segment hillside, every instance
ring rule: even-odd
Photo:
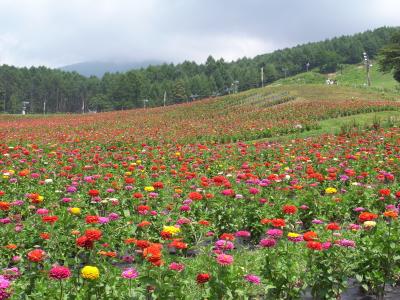
[[[128,140],[135,143],[205,142],[203,143],[242,141],[281,136],[321,129],[320,121],[334,118],[371,113],[392,111],[395,116],[400,107],[399,94],[383,94],[377,91],[341,86],[328,86],[323,84],[289,85],[268,86],[262,89],[254,89],[236,94],[165,107],[142,109],[82,115],[15,116],[5,115],[0,122],[0,138],[4,140],[13,140],[15,135],[22,136],[24,140],[59,140],[63,142],[84,139],[104,142],[108,140]]]
[[[326,84],[326,79],[331,79],[336,80],[338,85],[361,88],[366,88],[366,71],[363,64],[348,65],[344,64],[337,72],[325,74],[318,73],[318,70],[313,69],[308,72],[301,73],[294,76],[290,76],[285,79],[278,80],[272,84],[272,86],[281,85],[304,84]],[[372,86],[367,89],[372,89],[378,91],[390,92],[395,93],[399,92],[400,85],[393,77],[390,73],[379,72],[377,63],[373,61],[373,66],[370,72]]]

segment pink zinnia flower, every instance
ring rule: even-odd
[[[220,250],[232,250],[234,248],[234,244],[232,242],[224,240],[219,240],[215,242],[215,247]]]
[[[9,280],[4,277],[5,276],[0,275],[0,289],[7,289],[10,285],[11,284]]]
[[[339,245],[343,247],[354,248],[355,248],[356,244],[355,245],[355,241],[351,240],[343,239],[339,241]]]
[[[233,260],[233,256],[225,254],[219,254],[216,259],[219,264],[223,266],[227,266],[233,263],[234,259]]]
[[[183,271],[185,267],[184,265],[179,263],[173,262],[169,265],[169,269],[172,270],[179,272]]]
[[[37,209],[36,213],[40,215],[45,215],[49,213],[49,210],[44,208],[41,208]]]
[[[249,193],[253,195],[258,194],[260,192],[259,189],[252,187],[250,188],[249,189]]]
[[[241,230],[242,231],[237,231],[235,234],[236,237],[250,237],[251,235],[251,233],[247,231]]]
[[[259,244],[263,247],[266,248],[274,247],[276,244],[277,243],[275,239],[268,238],[266,239],[262,239]]]
[[[244,279],[249,282],[254,284],[258,284],[257,285],[261,283],[261,281],[260,277],[257,276],[252,274],[248,274],[244,276]]]
[[[60,266],[53,266],[49,272],[49,277],[53,279],[60,280],[69,278],[71,276],[71,272],[69,268],[68,267]]]
[[[136,269],[132,268],[128,268],[124,270],[121,274],[122,277],[126,279],[133,279],[137,278],[139,274]]]
[[[271,237],[274,238],[278,238],[282,236],[283,232],[282,230],[278,229],[271,229],[267,230],[266,234]]]

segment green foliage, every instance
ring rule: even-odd
[[[400,83],[400,30],[393,34],[390,44],[381,49],[380,54],[380,58],[379,62],[382,71],[388,72],[393,71],[393,77]]]
[[[184,82],[181,80],[179,80],[175,82],[175,83],[173,91],[173,99],[175,103],[180,103],[186,101],[188,99],[186,91],[184,86]]]

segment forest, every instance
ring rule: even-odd
[[[250,58],[245,57],[231,62],[226,62],[222,58],[217,60],[210,55],[204,64],[188,61],[178,64],[164,64],[121,73],[107,73],[101,78],[93,76],[88,78],[73,72],[69,72],[43,67],[18,68],[13,66],[4,65],[0,66],[0,112],[19,114],[25,106],[26,113],[83,113],[93,111],[125,110],[133,108],[162,106],[243,91],[273,82],[277,79],[307,71],[309,69],[316,69],[322,73],[334,72],[343,64],[355,64],[363,61],[363,52],[367,53],[370,59],[375,58],[382,47],[389,43],[391,37],[398,29],[394,27],[382,27],[350,36],[343,36],[284,49]],[[263,67],[263,83],[259,76]]]

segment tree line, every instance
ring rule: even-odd
[[[371,58],[376,57],[380,48],[389,43],[392,35],[399,29],[392,27],[384,27],[350,36],[343,36],[319,42],[314,42],[280,50],[250,58],[243,58],[229,62],[209,56],[204,64],[187,61],[179,64],[164,64],[121,73],[106,73],[102,78],[82,76],[75,72],[69,72],[43,67],[19,68],[6,65],[0,66],[0,111],[11,113],[20,113],[25,105],[27,113],[57,113],[118,110],[150,106],[168,105],[245,90],[261,86],[260,69],[264,70],[264,85],[281,78],[303,72],[309,69],[317,69],[322,73],[334,72],[343,64],[353,64],[362,62],[364,51]]]

